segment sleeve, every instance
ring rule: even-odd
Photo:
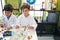
[[[30,25],[34,27],[34,30],[36,30],[37,26],[37,24],[33,17],[31,17],[30,21],[31,19],[30,24]]]
[[[20,28],[21,19],[21,15],[17,18],[16,25],[18,25]]]
[[[20,26],[20,17],[18,17],[16,25]]]
[[[4,25],[5,23],[5,19],[3,14],[2,16],[1,19],[2,17],[1,21]]]
[[[13,19],[13,24],[11,24],[11,27],[14,28],[17,22],[17,17],[15,15]]]
[[[1,22],[4,26],[5,27],[7,26],[6,22],[7,23],[5,19],[5,15],[2,15],[1,19],[2,17],[1,21],[2,20]]]

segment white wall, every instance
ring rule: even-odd
[[[0,0],[0,18],[2,16],[2,13],[3,13],[2,10],[4,8],[4,5],[5,5],[5,0]],[[2,4],[3,6],[1,6]],[[1,2],[1,1],[3,1]],[[1,3],[3,3],[1,4]]]

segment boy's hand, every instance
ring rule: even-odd
[[[35,28],[32,26],[28,26],[29,31],[30,30]]]
[[[4,24],[0,23],[0,26],[3,27],[4,27]]]
[[[7,26],[7,30],[9,30],[13,28],[11,26]]]
[[[16,25],[16,29],[19,28],[19,25]]]

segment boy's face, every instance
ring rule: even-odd
[[[26,8],[21,11],[25,14],[29,13],[29,9],[27,8]]]
[[[26,17],[29,13],[29,9],[27,8],[23,9],[22,11]]]
[[[5,11],[5,14],[7,17],[11,15],[11,11]]]

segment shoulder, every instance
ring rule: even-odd
[[[17,16],[12,14],[13,19],[14,18],[17,18]]]
[[[2,19],[5,19],[6,16],[4,15],[2,15]]]
[[[30,15],[29,16],[29,17],[34,19],[34,17]]]
[[[19,17],[18,15],[18,18],[22,18],[23,16],[23,15],[22,13]]]

